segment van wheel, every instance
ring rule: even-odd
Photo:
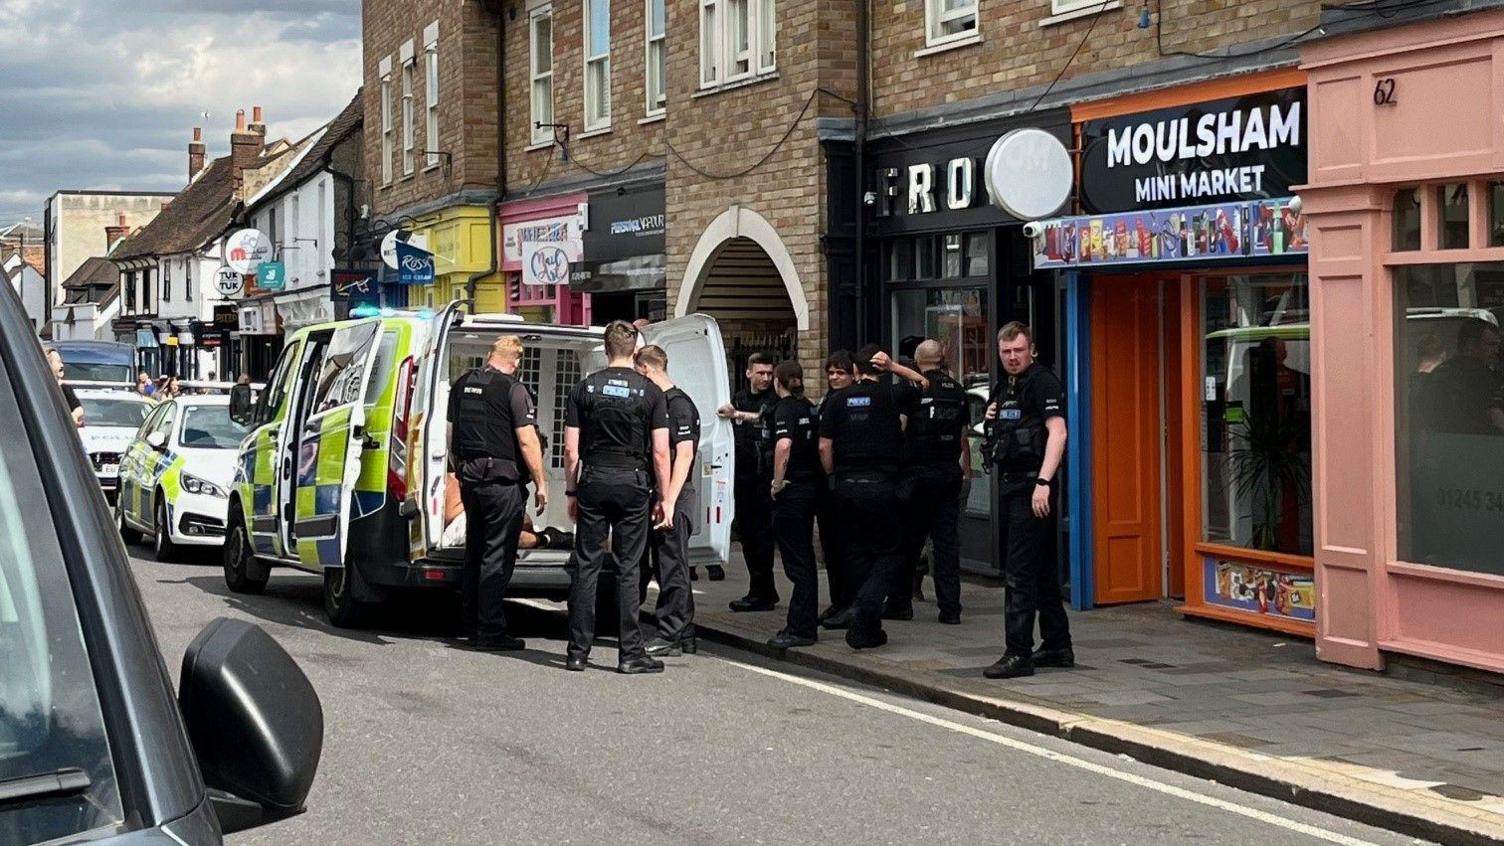
[[[159,491],[154,513],[153,528],[154,532],[153,549],[155,559],[160,562],[169,562],[177,557],[178,549],[171,539],[167,514],[165,504]]]
[[[124,511],[123,496],[117,494],[117,500],[115,506],[118,530],[124,543],[128,546],[139,544],[142,538],[141,532],[132,528],[127,524]]]
[[[233,593],[246,594],[259,594],[263,592],[269,579],[264,576],[258,579],[251,577],[249,573],[254,563],[253,549],[248,536],[243,518],[238,513],[238,504],[232,504],[229,527],[223,552],[223,567],[226,584]]]
[[[326,568],[323,572],[323,598],[326,616],[336,628],[355,628],[363,625],[371,606],[354,598],[355,581],[361,578],[352,566]]]

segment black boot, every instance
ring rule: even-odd
[[[707,566],[707,573],[710,581],[721,581],[725,579],[725,573],[724,569],[721,565],[713,564]]]
[[[888,643],[888,635],[881,627],[879,621],[870,622],[857,620],[846,631],[845,640],[851,648],[860,650],[881,647]]]
[[[1029,656],[1015,655],[1005,655],[992,665],[984,669],[983,674],[988,679],[1006,679],[1034,675],[1034,666],[1032,660]]]
[[[1072,668],[1075,664],[1072,646],[1068,646],[1058,649],[1047,649],[1041,648],[1033,653],[1032,659],[1033,665],[1037,668]]]

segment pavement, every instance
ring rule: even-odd
[[[564,672],[564,620],[557,607],[511,607],[512,629],[529,640],[525,652],[486,655],[450,645],[454,603],[402,598],[363,631],[333,629],[324,620],[317,577],[277,569],[264,596],[230,595],[214,563],[158,563],[136,546],[132,568],[172,676],[191,637],[218,615],[247,619],[263,627],[296,658],[321,697],[325,721],[323,753],[306,814],[228,837],[229,844],[542,844],[622,842],[676,844],[936,843],[1121,844],[1125,843],[1392,846],[1413,842],[1406,836],[1159,768],[904,696],[709,643],[695,656],[668,659],[667,673],[642,678],[617,675],[612,641],[598,641],[589,673]]]
[[[1078,743],[1447,844],[1504,842],[1504,687],[1417,682],[1320,662],[1311,642],[1238,626],[1185,619],[1166,602],[1071,613],[1077,667],[1040,670],[1034,677],[1004,681],[985,680],[980,671],[1002,655],[1003,588],[968,581],[963,586],[963,624],[940,625],[932,602],[917,602],[914,621],[884,621],[891,640],[885,648],[858,652],[846,646],[841,632],[825,632],[816,646],[781,653],[763,645],[783,625],[785,603],[772,612],[732,613],[726,603],[746,592],[746,571],[738,552],[723,582],[710,582],[702,569],[696,582],[697,626],[706,638]],[[792,586],[779,574],[779,589],[785,602]]]

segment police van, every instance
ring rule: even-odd
[[[544,515],[531,517],[535,528],[570,531],[564,476],[564,416],[567,393],[580,378],[605,366],[601,328],[531,324],[514,315],[467,314],[457,302],[438,313],[367,309],[351,320],[304,327],[291,335],[250,416],[249,433],[241,445],[230,500],[224,559],[224,575],[231,591],[254,594],[265,588],[273,566],[285,566],[322,575],[325,613],[336,626],[358,625],[365,611],[405,588],[457,588],[464,560],[463,536],[445,532],[449,387],[460,374],[484,361],[494,340],[501,335],[521,335],[526,349],[517,376],[535,396],[551,497]],[[718,324],[708,316],[694,315],[645,326],[642,342],[661,345],[669,354],[672,379],[694,399],[703,422],[697,476],[702,505],[691,544],[692,561],[724,565],[730,551],[733,434],[714,411],[731,398],[725,352]],[[521,551],[508,594],[562,600],[569,594],[568,550],[536,549]]]

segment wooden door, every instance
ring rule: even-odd
[[[1162,595],[1161,491],[1162,432],[1161,427],[1160,300],[1158,279],[1143,277],[1093,278],[1091,298],[1092,449],[1095,603],[1107,604],[1159,599]]]

